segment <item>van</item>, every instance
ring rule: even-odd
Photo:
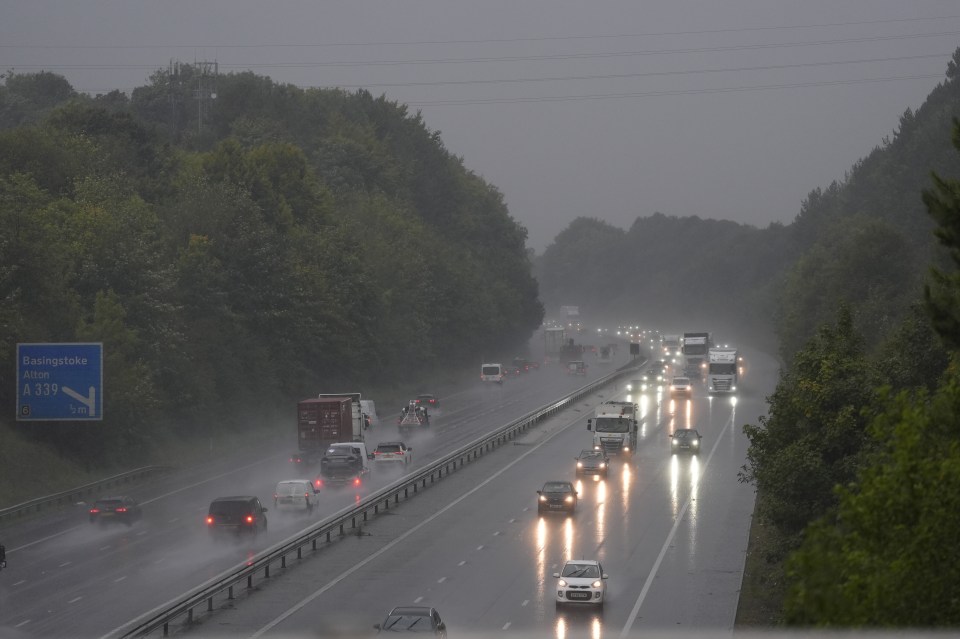
[[[500,384],[502,384],[505,374],[505,370],[501,363],[483,363],[481,369],[481,381],[486,382],[494,382]]]
[[[312,482],[306,479],[288,480],[278,482],[274,494],[274,506],[276,510],[293,509],[312,511],[317,502],[317,491]]]

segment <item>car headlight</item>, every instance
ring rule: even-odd
[[[568,503],[572,503],[573,499],[573,497],[569,495],[565,497],[565,501]]]
[[[598,467],[602,469],[606,467],[606,464],[604,463],[600,463]]]
[[[595,581],[591,584],[591,586],[592,588],[599,589],[603,583],[599,580]]]
[[[692,445],[694,446],[698,446],[700,442],[698,441],[700,440],[693,440]]]
[[[560,579],[558,582],[558,586],[562,588],[567,586],[567,582],[563,579]]]
[[[632,391],[633,389],[633,388],[632,384],[627,384],[626,389],[628,391]]]
[[[672,445],[676,446],[677,445],[679,444],[678,440],[674,439],[673,441],[672,439]]]

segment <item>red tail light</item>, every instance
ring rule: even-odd
[[[309,498],[309,493],[304,493],[305,498]]]
[[[323,486],[323,484],[322,480],[318,479],[317,478],[314,483],[317,488],[319,488]]]
[[[359,477],[356,477],[353,482],[355,486],[359,486],[361,483],[361,481]]]
[[[214,517],[209,515],[206,518],[206,523],[209,525],[213,525],[214,523]]]
[[[123,513],[127,512],[127,509],[124,507],[118,507],[115,512],[119,513]]]
[[[89,512],[91,513],[89,514],[96,514],[100,512],[98,508],[91,508]]]
[[[251,515],[247,515],[245,518],[246,523],[251,524],[253,523],[254,519],[255,518]]]

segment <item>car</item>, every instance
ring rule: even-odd
[[[505,366],[506,375],[512,377],[518,377],[523,374],[524,370],[516,366],[512,365]]]
[[[279,482],[276,486],[274,494],[274,505],[277,510],[291,509],[312,511],[317,504],[317,497],[318,493],[311,480],[299,479],[297,480],[286,480]]]
[[[537,491],[538,497],[538,513],[554,511],[565,511],[573,514],[576,510],[578,494],[571,482],[567,481],[547,481],[540,490]]]
[[[415,402],[422,405],[427,405],[432,408],[440,408],[440,400],[435,395],[429,394],[421,394],[416,397]]]
[[[392,609],[384,621],[373,626],[379,632],[407,632],[428,634],[445,639],[447,635],[446,627],[439,614],[435,608],[427,606],[401,606]]]
[[[528,360],[524,358],[518,357],[513,359],[512,366],[518,369],[523,373],[525,373],[539,369],[539,362]]]
[[[289,461],[296,472],[297,471],[315,466],[318,462],[320,456],[318,451],[299,451],[291,454]],[[304,473],[295,472],[294,474],[299,475],[306,474]]]
[[[501,384],[506,376],[505,367],[499,363],[484,363],[481,367],[481,381]]]
[[[605,596],[607,575],[598,561],[592,560],[567,560],[560,571],[552,576],[557,579],[556,596],[556,607],[567,604],[592,605],[603,607]]]
[[[208,529],[212,533],[228,532],[255,534],[267,530],[267,519],[265,514],[268,509],[264,507],[256,496],[230,496],[214,499],[210,504],[205,521]]]
[[[142,517],[141,507],[135,499],[127,496],[114,496],[98,498],[90,509],[88,514],[90,523],[98,523],[102,525],[112,522],[122,523],[131,526]]]
[[[407,447],[405,443],[401,441],[392,441],[388,442],[380,442],[374,452],[374,463],[387,465],[394,464],[400,464],[407,465],[411,463],[412,459],[412,448]]]
[[[689,397],[692,393],[692,384],[690,378],[678,376],[673,378],[670,387],[670,391],[671,397],[684,396]]]
[[[682,452],[689,452],[693,454],[698,454],[700,450],[702,435],[695,429],[677,429],[670,435],[671,441],[671,450],[673,453]]]
[[[610,462],[606,452],[602,450],[583,449],[576,459],[576,474],[599,474],[606,478],[608,471]]]

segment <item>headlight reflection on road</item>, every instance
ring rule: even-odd
[[[537,601],[544,602],[545,598],[546,586],[548,578],[552,579],[552,572],[548,576],[547,569],[547,558],[546,547],[548,536],[548,532],[547,523],[542,515],[538,519],[536,530],[536,542],[537,596]]]
[[[693,403],[691,399],[687,399],[685,408],[686,428],[692,428],[692,409]]]
[[[563,553],[565,561],[575,559],[574,544],[574,530],[572,518],[568,516],[564,522],[564,553]]]
[[[691,487],[690,498],[690,505],[688,509],[688,516],[692,525],[690,526],[691,542],[695,541],[696,525],[698,510],[698,490],[701,470],[700,465],[699,455],[693,455],[690,461],[690,483]],[[691,544],[691,548],[696,548],[696,544]]]
[[[628,510],[631,484],[632,480],[632,474],[631,465],[629,462],[625,462],[622,466],[621,476],[622,482],[622,488],[621,492],[622,498],[622,508],[625,513]]]
[[[561,616],[558,616],[556,620],[555,633],[557,639],[566,639],[567,631],[565,619]]]
[[[591,639],[601,639],[602,635],[602,626],[601,621],[598,617],[594,617],[592,621],[591,628]]]
[[[675,517],[679,509],[679,498],[678,494],[680,469],[679,468],[679,459],[677,455],[671,455],[670,466],[670,483],[671,505],[673,510],[673,514]]]
[[[606,537],[605,516],[607,492],[607,487],[605,478],[596,484],[597,514],[596,524],[594,530],[594,536],[596,541],[601,544]]]

